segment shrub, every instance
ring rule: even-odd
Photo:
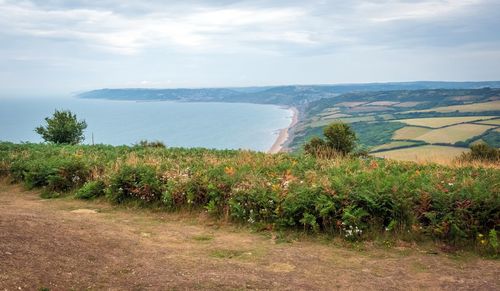
[[[495,229],[491,229],[488,234],[489,242],[491,247],[493,248],[494,252],[497,252],[499,248],[498,237],[498,235]]]
[[[500,162],[500,149],[492,147],[485,143],[479,143],[471,146],[470,149],[471,150],[469,153],[465,153],[461,156],[461,160],[468,161],[483,161],[496,162]]]
[[[161,141],[155,141],[141,140],[135,145],[136,147],[153,148],[166,148],[166,145]]]
[[[47,117],[45,120],[47,124],[46,126],[40,126],[35,129],[36,132],[42,136],[45,141],[54,143],[59,144],[78,144],[84,140],[83,130],[86,129],[87,125],[85,121],[78,121],[76,115],[68,111],[62,111],[56,110],[54,113],[52,118]]]
[[[310,155],[269,155],[254,152],[187,149],[145,150],[137,147],[87,146],[61,146],[42,144],[29,144],[13,145],[0,143],[0,160],[8,175],[33,187],[43,187],[47,196],[53,197],[83,185],[76,195],[84,199],[101,195],[103,189],[102,176],[110,180],[105,197],[113,202],[140,201],[145,205],[160,205],[172,209],[185,208],[206,210],[215,216],[277,229],[291,228],[340,235],[350,240],[364,239],[387,233],[412,237],[426,237],[457,245],[479,245],[490,253],[497,246],[496,233],[500,220],[500,203],[498,185],[500,173],[496,167],[455,167],[399,162],[365,158],[345,157],[339,154],[333,159],[320,159]],[[478,241],[479,233],[483,237]]]
[[[51,191],[67,191],[76,188],[85,183],[89,176],[90,172],[88,166],[82,161],[78,159],[68,158],[63,157],[61,158],[56,157],[49,159],[35,159],[28,162],[23,162],[17,163],[16,167],[13,170],[13,176],[18,180],[22,180],[29,188],[44,187]]]
[[[88,166],[82,161],[78,159],[62,159],[56,162],[56,170],[53,174],[48,176],[47,181],[48,181],[47,185],[50,190],[59,191],[67,191],[71,189],[76,188],[84,184],[87,180],[89,176],[90,172]]]
[[[304,151],[307,153],[317,157],[331,158],[339,155],[345,155],[352,152],[356,145],[356,135],[349,125],[340,122],[338,123],[332,123],[324,128],[323,132],[326,139],[322,139],[318,137],[314,137],[304,145]]]
[[[314,137],[306,143],[304,145],[304,150],[306,153],[315,155],[317,152],[327,147],[327,145],[325,141],[319,137]]]
[[[75,197],[79,199],[93,199],[101,196],[104,195],[105,191],[105,185],[103,181],[97,180],[99,181],[90,181],[86,183],[75,193]]]
[[[351,152],[355,148],[356,142],[356,137],[355,133],[348,124],[343,123],[339,122],[337,123],[333,123],[324,128],[324,135],[326,139],[327,144],[332,148],[343,154],[347,154]]]
[[[119,203],[123,202],[128,199],[139,199],[146,202],[158,201],[161,197],[162,193],[160,182],[154,169],[149,166],[142,165],[140,166],[132,166],[124,165],[116,174],[112,176],[108,193],[108,197],[114,202]]]

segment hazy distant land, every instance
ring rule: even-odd
[[[468,82],[423,82],[351,84],[329,85],[298,85],[267,87],[178,89],[101,89],[78,94],[80,98],[120,100],[163,100],[189,102],[219,102],[273,104],[294,108],[297,116],[291,127],[282,129],[270,152],[282,150],[299,150],[302,144],[314,136],[321,135],[323,127],[332,122],[338,120],[351,124],[357,133],[361,147],[380,156],[412,160],[423,157],[425,150],[440,149],[434,153],[450,159],[467,150],[468,146],[479,141],[485,142],[495,147],[500,147],[499,119],[500,115],[500,81]],[[406,149],[403,153],[407,152],[412,154],[400,154],[402,149]],[[441,147],[426,147],[432,145]],[[447,154],[443,155],[443,149]]]

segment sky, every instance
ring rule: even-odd
[[[69,94],[100,88],[162,88],[258,86],[293,84],[320,84],[433,80],[461,81],[468,80],[500,80],[500,0],[299,0],[257,0],[245,1],[211,0],[200,1],[192,0],[175,1],[163,0],[138,1],[116,0],[30,0],[0,0],[0,94]]]

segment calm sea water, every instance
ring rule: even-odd
[[[93,132],[95,143],[100,143],[116,145],[130,145],[142,139],[164,141],[168,146],[199,147],[226,149],[249,149],[261,151],[267,151],[276,140],[279,129],[287,127],[291,123],[292,112],[277,106],[269,105],[222,103],[189,103],[158,101],[149,102],[94,100],[71,98],[0,98],[0,140],[16,142],[24,141],[41,142],[41,138],[34,132],[34,128],[44,122],[44,118],[51,115],[55,109],[68,109],[77,114],[78,119],[85,119],[88,125],[85,143],[90,143]]]

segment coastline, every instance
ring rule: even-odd
[[[298,122],[298,109],[294,107],[288,107],[289,110],[293,111],[293,114],[292,121],[288,127],[279,130],[279,133],[277,139],[268,151],[268,153],[275,154],[273,153],[278,153],[282,151],[286,142],[287,142],[290,136],[290,131]]]

